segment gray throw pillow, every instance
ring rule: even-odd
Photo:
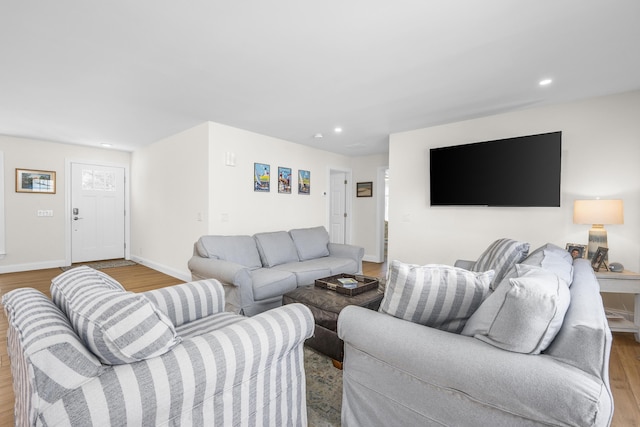
[[[230,236],[208,235],[200,237],[196,246],[201,256],[211,258],[224,260],[239,264],[251,268],[257,268],[262,267],[261,259],[257,248],[255,239],[251,236],[244,235]]]
[[[264,267],[271,267],[282,264],[299,261],[298,254],[295,246],[290,234],[284,231],[268,232],[255,234],[254,237],[257,244],[258,251]]]
[[[504,350],[529,354],[539,354],[547,348],[560,330],[570,302],[570,292],[567,284],[554,273],[535,266],[520,264],[516,266],[516,276],[504,282],[489,296],[469,319],[462,332],[463,335],[472,336]]]
[[[478,273],[450,266],[434,264],[421,266],[393,261],[390,267],[384,296],[379,311],[408,321],[452,332],[459,333],[463,328],[467,319],[480,305],[489,292],[489,285],[493,277],[493,271]]]
[[[300,261],[302,261],[329,256],[329,251],[328,247],[329,239],[329,235],[327,231],[322,225],[318,227],[299,229],[292,229],[289,232],[295,244]]]
[[[524,260],[528,253],[530,247],[529,243],[522,242],[507,238],[502,238],[493,242],[480,256],[474,265],[471,271],[481,272],[491,270],[495,270],[495,275],[491,284],[491,289],[495,289],[497,285],[501,282],[509,270],[516,264]]]
[[[128,292],[112,283],[117,283],[104,274],[88,267],[84,266],[71,269],[52,280],[51,289],[52,300],[66,315],[77,334],[91,351],[105,364],[111,365],[126,364],[162,355],[181,342],[170,319],[143,295]]]

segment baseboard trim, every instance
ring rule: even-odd
[[[52,260],[52,261],[29,263],[23,264],[19,264],[0,266],[0,274],[9,273],[29,271],[45,269],[62,267],[66,265],[66,260]]]
[[[366,253],[363,257],[363,261],[377,263],[381,263],[385,261],[378,259],[378,257],[374,255],[366,255]]]
[[[158,271],[186,282],[192,281],[191,276],[189,273],[172,268],[152,261],[144,258],[132,255],[130,259],[140,264]]]

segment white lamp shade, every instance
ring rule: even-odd
[[[574,211],[573,222],[576,224],[624,224],[623,205],[623,201],[619,199],[611,200],[574,200]]]

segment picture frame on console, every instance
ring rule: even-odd
[[[600,270],[601,267],[604,263],[605,269],[609,270],[608,269],[605,262],[605,258],[608,251],[608,247],[598,247],[591,261],[592,268],[596,271],[596,272]]]
[[[566,249],[571,255],[573,259],[579,259],[584,258],[586,259],[588,251],[587,249],[587,245],[574,243],[567,243],[566,245]]]

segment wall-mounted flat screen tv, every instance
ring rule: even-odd
[[[561,131],[549,133],[430,149],[430,201],[432,206],[475,205],[513,207],[560,207],[561,157]]]

